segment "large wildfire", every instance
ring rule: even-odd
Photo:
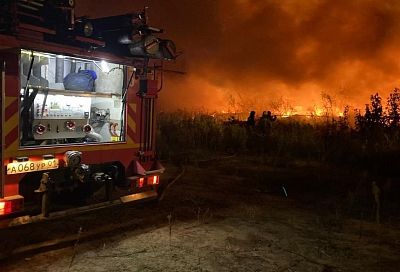
[[[396,87],[400,86],[399,46],[400,32],[400,2],[396,0],[302,0],[252,0],[195,0],[133,1],[118,1],[118,5],[110,6],[109,1],[100,0],[94,5],[88,1],[77,1],[78,13],[95,17],[137,9],[145,5],[150,7],[151,23],[164,26],[170,36],[184,53],[176,63],[170,64],[168,68],[187,72],[183,75],[172,73],[168,74],[164,90],[160,96],[163,110],[183,109],[225,112],[246,112],[253,109],[259,111],[270,109],[281,115],[304,114],[322,114],[326,109],[326,105],[335,115],[340,115],[345,105],[361,108],[368,102],[370,95],[377,92],[384,97]]]

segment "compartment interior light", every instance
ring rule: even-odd
[[[110,69],[107,62],[103,60],[100,62],[100,64],[102,72],[106,73],[110,72]]]

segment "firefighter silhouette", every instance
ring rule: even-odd
[[[263,136],[267,135],[270,131],[272,126],[272,122],[276,120],[276,116],[274,115],[272,115],[271,111],[263,111],[263,113],[258,122],[258,127]]]
[[[251,111],[246,123],[247,127],[252,128],[256,127],[255,126],[255,111]]]

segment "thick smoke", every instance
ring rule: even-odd
[[[103,16],[127,12],[139,9],[146,5],[150,7],[150,22],[163,27],[167,30],[166,36],[173,39],[184,54],[176,63],[169,64],[168,68],[187,71],[187,75],[168,74],[166,85],[161,96],[163,109],[185,108],[189,109],[224,110],[242,107],[238,110],[247,110],[252,107],[260,108],[269,106],[273,101],[286,100],[293,106],[311,107],[319,102],[322,93],[329,94],[342,104],[352,104],[360,108],[368,101],[369,95],[376,92],[385,95],[399,85],[400,68],[398,62],[400,55],[399,40],[400,20],[400,2],[396,0],[334,0],[258,0],[174,0],[152,1],[116,1],[117,5],[110,6],[109,1],[99,0],[94,7],[91,1],[80,1],[77,5],[79,15]]]

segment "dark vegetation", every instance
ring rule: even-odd
[[[221,118],[203,113],[191,113],[180,111],[169,113],[160,113],[158,117],[158,153],[161,159],[182,163],[195,163],[199,161],[217,158],[223,154],[235,154],[236,156],[257,158],[260,164],[281,170],[285,168],[289,171],[299,165],[304,165],[304,172],[311,165],[318,165],[314,172],[319,182],[305,178],[300,186],[302,194],[313,193],[320,196],[336,198],[334,206],[340,201],[345,201],[347,206],[351,206],[352,215],[363,217],[375,209],[382,209],[381,215],[370,217],[379,221],[379,216],[399,219],[400,174],[399,170],[400,160],[400,89],[394,89],[385,102],[378,94],[371,95],[370,100],[363,110],[354,109],[354,115],[347,106],[341,118],[328,115],[317,118],[279,118],[271,124],[266,133],[261,133],[257,127],[249,128],[242,122],[227,122]],[[262,172],[253,175],[262,180]],[[321,169],[335,169],[327,172]],[[322,179],[320,175],[326,175]]]

